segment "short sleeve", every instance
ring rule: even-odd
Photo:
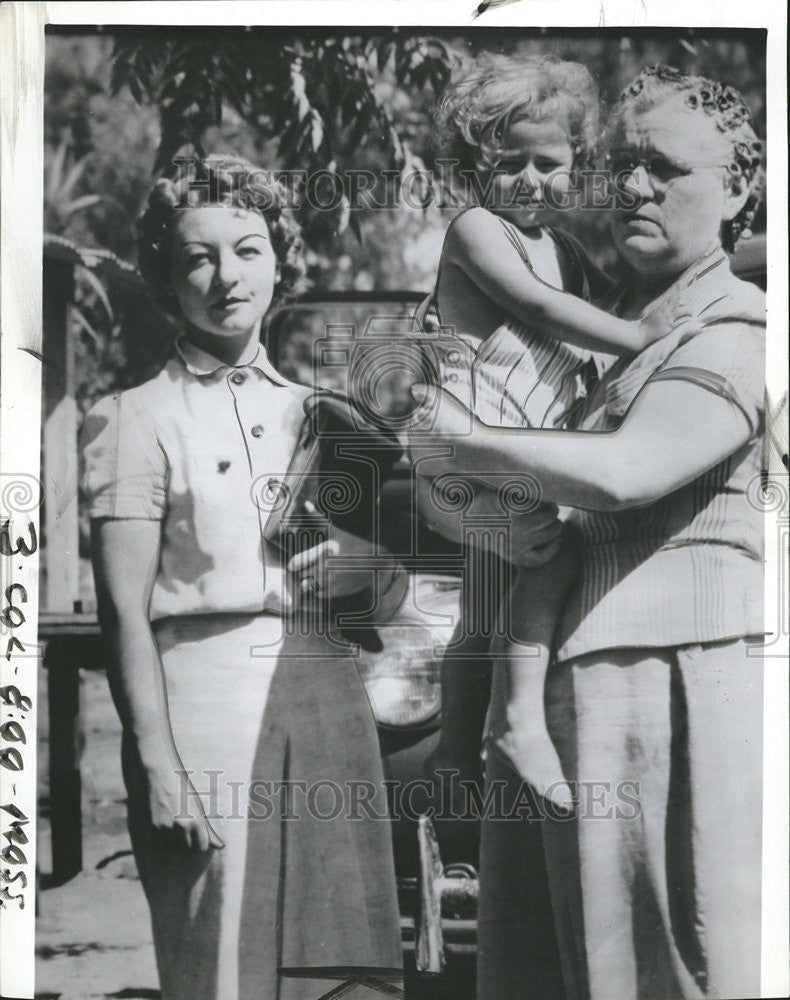
[[[167,484],[167,460],[157,437],[149,412],[126,392],[101,399],[86,415],[81,433],[81,445],[84,461],[83,485],[87,495],[89,517],[98,518],[161,520],[165,515]]]
[[[762,432],[764,421],[765,366],[765,330],[761,325],[735,322],[710,326],[681,344],[650,377],[649,382],[677,379],[692,382],[727,399],[741,410],[748,422],[754,437]]]

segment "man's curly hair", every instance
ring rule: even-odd
[[[574,154],[573,167],[582,168],[591,161],[598,137],[600,110],[597,87],[588,70],[579,63],[563,61],[553,57],[519,59],[483,52],[470,64],[460,67],[452,81],[441,97],[436,115],[436,146],[440,155],[456,161],[463,170],[492,169],[503,152],[506,133],[514,122],[556,120],[566,131]]]
[[[170,243],[173,227],[183,212],[202,207],[221,206],[258,212],[266,222],[279,267],[279,278],[274,291],[275,297],[281,300],[302,290],[306,273],[300,227],[288,205],[285,189],[276,180],[271,172],[260,169],[245,159],[234,155],[213,154],[205,158],[191,161],[189,174],[175,179],[161,178],[156,181],[149,195],[147,208],[137,223],[139,269],[160,303],[172,316],[179,316],[181,311],[172,285]]]
[[[749,197],[738,215],[723,226],[722,239],[725,249],[732,250],[742,232],[748,228],[762,199],[765,187],[764,145],[757,135],[751,113],[741,95],[732,87],[700,76],[683,74],[675,68],[659,64],[645,69],[624,89],[613,112],[610,124],[612,131],[625,111],[639,113],[650,110],[677,94],[684,94],[686,106],[710,117],[729,145],[731,158],[728,168],[732,177],[741,177],[749,192]]]

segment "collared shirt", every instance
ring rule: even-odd
[[[619,426],[640,390],[650,381],[687,380],[722,397],[742,412],[752,429],[749,441],[725,460],[688,485],[646,506],[614,512],[575,511],[571,517],[580,525],[584,540],[582,573],[568,604],[560,630],[558,659],[563,660],[605,648],[684,645],[756,634],[763,632],[763,519],[759,501],[759,490],[764,411],[765,355],[765,299],[759,289],[734,277],[723,249],[717,245],[691,266],[665,294],[680,297],[677,314],[688,316],[635,358],[619,360],[605,373],[590,399],[581,429],[611,432]]]
[[[150,620],[171,616],[211,613],[285,613],[291,609],[292,597],[279,549],[262,538],[275,483],[284,479],[304,417],[303,404],[311,389],[284,380],[271,365],[262,346],[253,344],[237,366],[229,366],[184,340],[178,341],[176,354],[156,377],[138,387],[104,398],[86,415],[82,435],[85,463],[84,481],[91,518],[144,519],[162,522],[160,561],[150,604]]]

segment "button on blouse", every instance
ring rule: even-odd
[[[255,345],[237,367],[228,366],[183,340],[177,344],[177,352],[157,377],[140,386],[103,399],[87,414],[82,433],[89,511],[91,518],[144,519],[162,522],[161,556],[150,605],[151,620],[174,615],[258,612],[288,613],[292,604],[290,585],[278,549],[263,539],[270,482],[284,479],[304,416],[303,403],[312,390],[284,380],[270,365],[262,346]]]

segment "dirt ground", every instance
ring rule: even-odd
[[[84,748],[82,754],[83,872],[61,886],[51,887],[51,849],[48,813],[47,737],[46,726],[47,713],[45,677],[41,676],[39,696],[39,790],[41,807],[38,834],[38,858],[39,880],[36,943],[36,997],[42,1000],[94,1000],[98,998],[118,998],[124,1000],[149,1000],[160,997],[146,903],[133,861],[125,818],[125,797],[120,768],[120,730],[103,673],[83,671],[81,691]]]

